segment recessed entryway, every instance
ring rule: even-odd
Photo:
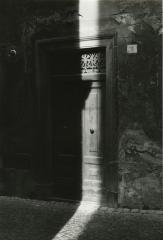
[[[37,78],[39,110],[41,127],[46,129],[48,134],[46,136],[50,145],[46,148],[47,154],[47,171],[51,176],[51,181],[53,186],[52,193],[53,197],[77,200],[84,200],[100,202],[105,200],[106,191],[106,162],[108,157],[111,157],[109,141],[111,140],[110,121],[112,109],[111,93],[112,81],[111,77],[113,68],[113,53],[111,50],[112,37],[111,39],[88,39],[67,41],[66,39],[61,41],[57,39],[49,42],[43,41],[38,42],[37,48],[38,52],[37,67]],[[42,99],[46,97],[45,101]]]

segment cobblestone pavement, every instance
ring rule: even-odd
[[[27,200],[16,198],[0,197],[0,240],[76,240],[163,240],[163,212],[159,211],[141,211],[136,210],[130,211],[127,209],[121,209],[115,210],[102,207],[100,208],[96,205],[86,203],[80,204],[57,202],[50,202],[31,200]]]

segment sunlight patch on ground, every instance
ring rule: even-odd
[[[97,204],[90,203],[84,202],[82,204],[82,201],[80,205],[74,214],[71,218],[65,225],[52,240],[77,240],[79,236],[83,233],[86,228],[87,224],[91,219],[92,217],[99,207]]]

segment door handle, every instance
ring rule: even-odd
[[[90,129],[90,133],[93,134],[94,133],[94,129]]]

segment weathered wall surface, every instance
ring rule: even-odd
[[[91,10],[95,6],[95,2],[89,1],[79,5],[77,1],[51,1],[47,5],[40,1],[16,0],[14,1],[8,0],[1,3],[3,11],[0,12],[0,22],[2,34],[0,34],[1,55],[0,59],[1,91],[1,125],[1,150],[2,160],[6,155],[9,163],[18,152],[24,160],[24,164],[31,162],[33,167],[32,155],[34,151],[35,141],[35,124],[34,73],[34,65],[33,44],[35,39],[60,36],[72,35],[77,34],[81,36],[103,33],[108,34],[112,31],[117,32],[117,98],[118,120],[118,134],[117,138],[118,150],[117,156],[119,180],[118,189],[118,204],[123,207],[159,209],[163,207],[162,190],[162,137],[161,126],[162,122],[161,79],[161,38],[162,34],[161,25],[161,1],[139,1],[141,0],[129,1],[101,1],[97,4],[98,10],[95,15]],[[135,43],[139,46],[137,55],[129,55],[126,50],[127,44]],[[8,46],[15,46],[18,53],[17,59],[13,60],[8,56],[7,52]],[[23,180],[27,190],[22,194],[31,196],[33,180]],[[20,174],[14,172],[6,181],[11,182],[12,177],[21,179]],[[18,160],[15,164],[19,165]],[[5,100],[7,105],[4,105]]]
[[[162,208],[162,178],[161,129],[161,54],[161,34],[160,36],[161,27],[160,8],[158,3],[152,2],[132,1],[121,2],[119,5],[119,13],[112,16],[115,21],[119,37],[118,42],[118,100],[119,122],[119,152],[118,156],[119,168],[119,188],[118,201],[120,206],[135,208]],[[127,43],[138,43],[138,54],[134,56],[127,55],[126,50]]]

